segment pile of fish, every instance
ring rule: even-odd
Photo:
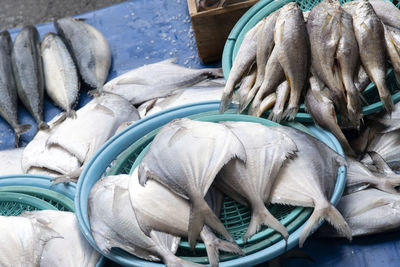
[[[343,134],[341,128],[359,129],[363,119],[361,109],[362,93],[370,81],[374,82],[384,107],[390,113],[394,109],[391,94],[386,84],[386,64],[389,60],[400,83],[400,45],[398,41],[400,37],[400,11],[392,3],[381,0],[361,0],[345,3],[342,7],[338,1],[324,0],[307,12],[303,13],[297,3],[291,2],[272,13],[247,32],[235,58],[224,90],[219,112],[225,112],[232,100],[235,87],[241,84],[236,93],[239,104],[238,112],[242,112],[251,102],[248,113],[257,116],[272,108],[268,118],[279,123],[282,119],[293,120],[297,114],[302,94],[308,112],[317,124],[330,131],[337,137],[348,154],[354,155],[354,151],[350,147],[346,138]],[[340,114],[339,122],[335,114]]]
[[[265,206],[270,203],[314,207],[314,211],[301,234],[300,247],[324,218],[342,234],[351,239],[351,231],[341,215],[329,201],[335,186],[338,167],[346,164],[345,159],[316,138],[290,127],[268,127],[257,123],[245,122],[225,122],[217,123],[196,121],[185,119],[176,119],[162,127],[150,146],[138,168],[130,175],[120,175],[101,178],[92,188],[89,197],[88,204],[90,227],[97,245],[105,254],[113,247],[118,247],[141,258],[149,260],[161,260],[168,266],[198,266],[183,261],[174,255],[181,237],[187,237],[190,245],[193,249],[199,238],[204,241],[211,266],[219,266],[218,250],[239,254],[243,253],[218,217],[220,212],[224,194],[249,207],[252,212],[251,221],[243,238],[245,242],[265,225],[274,229],[287,241],[289,235],[287,230],[269,211]],[[217,233],[223,236],[227,241],[219,239]]]
[[[16,36],[13,44],[8,31],[0,32],[0,115],[13,127],[15,134],[15,146],[18,146],[19,135],[30,129],[31,125],[18,125],[17,107],[19,98],[38,124],[38,130],[48,130],[49,126],[44,120],[44,94],[45,90],[54,103],[67,112],[63,115],[74,118],[76,114],[72,109],[78,98],[80,86],[80,80],[91,88],[101,91],[104,83],[107,79],[111,61],[111,53],[107,40],[98,30],[83,21],[71,18],[63,18],[55,21],[55,26],[59,35],[52,33],[46,34],[41,42],[37,29],[33,26],[25,26]]]
[[[2,241],[0,245],[0,266],[42,266],[46,267],[59,266],[73,267],[74,266],[96,266],[100,256],[89,244],[80,231],[75,215],[69,212],[49,210],[25,212],[18,216],[0,216],[0,237]]]

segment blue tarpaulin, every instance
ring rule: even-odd
[[[131,69],[172,57],[178,57],[178,64],[196,68],[203,67],[197,55],[196,47],[187,7],[186,0],[172,0],[168,1],[152,0],[133,0],[79,16],[98,29],[103,33],[109,42],[111,48],[113,61],[109,77],[111,79]],[[314,237],[307,240],[303,249],[314,259],[314,263],[304,259],[288,259],[283,261],[283,266],[399,266],[400,232],[395,232],[354,239],[351,243],[346,240],[318,239]],[[25,108],[20,105],[19,110],[19,117],[20,123],[28,123],[34,125],[33,129],[22,135],[20,144],[24,146],[32,139],[36,131],[36,124]],[[12,130],[4,120],[0,118],[0,149],[8,149],[13,147],[14,137]],[[48,121],[61,111],[46,96],[45,107],[45,120]],[[48,32],[56,32],[52,24],[43,24],[37,26],[42,37]],[[85,105],[90,99],[85,88],[82,88],[78,107]],[[10,31],[14,39],[19,29]]]

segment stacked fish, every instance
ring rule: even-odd
[[[361,94],[370,80],[375,83],[384,108],[390,113],[393,109],[393,102],[386,84],[386,64],[389,60],[398,79],[400,72],[400,44],[398,40],[400,36],[400,12],[392,3],[381,0],[359,0],[341,5],[338,1],[324,0],[310,11],[303,14],[296,3],[289,3],[262,20],[246,34],[236,56],[224,90],[219,112],[225,112],[232,100],[235,87],[240,83],[240,87],[236,94],[239,104],[238,111],[242,112],[250,103],[249,114],[259,116],[269,109],[273,108],[268,119],[279,122],[284,119],[293,120],[299,108],[300,98],[304,92],[306,108],[316,123],[330,131],[337,137],[348,154],[355,155],[340,127],[359,129],[362,121],[361,102],[362,98]],[[337,120],[336,111],[340,116],[340,121]]]
[[[44,130],[50,128],[43,118],[44,100],[44,94],[45,90],[54,103],[67,112],[63,116],[76,117],[72,107],[78,99],[79,87],[78,69],[83,82],[89,86],[100,91],[107,78],[111,62],[111,55],[109,46],[103,35],[95,28],[81,21],[70,18],[63,18],[54,23],[60,36],[53,33],[46,34],[41,44],[39,34],[35,26],[26,26],[17,34],[13,45],[8,31],[0,32],[0,91],[2,96],[0,103],[0,114],[13,128],[15,132],[15,146],[17,146],[20,134],[30,129],[31,125],[19,125],[17,115],[18,97],[31,114],[37,123],[40,130]]]
[[[265,205],[271,203],[315,207],[300,236],[300,246],[324,218],[340,232],[351,239],[350,229],[339,212],[328,201],[335,187],[337,168],[346,164],[342,157],[323,143],[307,134],[289,127],[267,127],[257,123],[245,122],[228,122],[217,123],[194,121],[187,119],[176,119],[163,127],[154,139],[139,166],[131,175],[122,175],[103,177],[92,187],[88,201],[90,227],[97,245],[105,254],[113,247],[118,247],[141,258],[149,260],[162,260],[168,266],[198,266],[192,263],[184,262],[175,255],[180,237],[187,237],[190,245],[193,249],[199,237],[205,244],[211,266],[218,266],[218,250],[244,255],[218,217],[223,199],[222,193],[247,206],[252,210],[251,221],[243,238],[245,242],[265,225],[276,230],[287,240],[289,235],[287,230],[269,211]],[[213,231],[222,235],[227,241],[220,240]]]
[[[42,266],[46,267],[59,266],[96,266],[100,256],[89,244],[80,231],[75,215],[69,212],[49,210],[25,212],[18,216],[0,216],[0,237],[2,241],[0,245],[0,266]]]

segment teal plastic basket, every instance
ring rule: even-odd
[[[19,193],[7,192],[0,192],[0,216],[17,216],[26,211],[43,210],[47,209],[52,210],[57,210],[57,208],[45,201],[36,197],[24,194]]]
[[[271,125],[276,125],[272,122],[268,122],[264,119],[250,116],[233,114],[211,115],[217,113],[218,103],[197,103],[176,108],[155,114],[137,122],[112,138],[97,152],[83,172],[78,182],[76,200],[76,214],[82,230],[91,244],[97,248],[90,231],[90,227],[87,209],[87,202],[90,190],[99,178],[105,175],[112,175],[120,173],[127,173],[131,170],[135,160],[154,136],[155,130],[176,118],[192,116],[204,120],[217,120],[236,119],[267,123]],[[277,256],[297,245],[300,233],[312,209],[290,207],[287,211],[281,210],[283,214],[292,214],[293,210],[300,210],[299,214],[293,214],[292,218],[287,217],[286,228],[291,229],[287,247],[279,234],[267,228],[252,238],[249,243],[241,245],[246,253],[245,257],[236,258],[232,255],[226,254],[221,254],[220,266],[250,266],[264,262]],[[142,260],[122,250],[112,249],[110,253],[105,256],[122,265],[139,266],[162,266],[161,264]],[[196,256],[189,250],[187,243],[181,242],[177,255],[199,263],[207,263],[208,261],[202,244],[196,245]],[[306,129],[342,155],[343,151],[333,135],[317,127],[313,126]],[[240,218],[239,214],[249,216],[247,208],[237,205],[227,198],[224,204],[223,214]],[[336,204],[342,194],[345,184],[345,167],[339,167],[337,181],[334,193],[331,199],[332,204]],[[231,232],[235,228],[232,221],[227,217],[228,221],[222,214],[221,218]],[[237,231],[234,235],[240,244],[243,233]],[[280,206],[269,209],[276,214]],[[239,223],[246,221],[238,219]],[[209,113],[199,115],[205,112]],[[234,206],[234,209],[229,209]]]
[[[295,1],[287,0],[279,0],[275,1],[267,0],[261,0],[245,13],[236,24],[228,37],[223,51],[222,60],[222,66],[225,79],[228,79],[232,64],[234,60],[246,33],[260,21],[274,11],[280,8],[286,4]],[[375,84],[371,83],[367,87],[363,93],[364,98],[371,104],[364,105],[362,108],[363,115],[367,115],[374,114],[384,109],[383,105],[380,100]],[[392,98],[395,104],[400,100],[400,94],[393,70],[389,68],[386,76],[387,80],[387,85],[392,94]],[[305,112],[304,104],[301,104],[299,111],[294,120],[301,122],[312,123],[313,121],[310,115]],[[295,0],[303,11],[311,10],[321,0]],[[345,1],[341,0],[340,3],[342,4],[349,1]],[[267,110],[265,115],[269,114],[271,110]],[[400,2],[395,5],[399,8]]]

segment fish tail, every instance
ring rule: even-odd
[[[39,130],[45,130],[50,128],[48,124],[46,122],[42,121],[40,121],[38,126]]]
[[[264,205],[263,203],[261,204],[256,206],[252,206],[252,214],[251,218],[250,223],[244,236],[243,239],[247,243],[248,239],[260,230],[262,225],[264,225],[270,227],[274,229],[281,234],[286,241],[288,240],[289,234],[286,228],[272,215]]]
[[[376,185],[376,188],[382,191],[393,194],[397,194],[398,195],[400,193],[398,189],[396,189],[400,187],[400,175],[396,174],[392,174],[394,175],[385,176],[384,178],[380,178],[378,181],[380,182]]]
[[[17,147],[19,146],[19,139],[21,134],[29,130],[30,130],[31,126],[30,124],[19,124],[21,125],[17,125],[14,129],[15,133],[15,141],[14,146]]]
[[[66,116],[73,119],[76,119],[77,115],[75,110],[71,109],[72,110],[68,110],[66,113]]]
[[[204,225],[207,224],[211,228],[225,237],[229,241],[233,242],[234,240],[219,219],[215,214],[210,208],[203,198],[201,198],[191,204],[188,235],[188,240],[191,248],[194,249],[197,239]]]
[[[99,85],[99,86],[96,87],[98,88],[88,91],[88,94],[92,96],[93,97],[97,97],[101,95],[103,91],[103,85]]]
[[[208,226],[204,226],[200,235],[205,245],[210,264],[212,266],[218,266],[219,260],[219,250],[236,254],[243,256],[245,255],[244,253],[238,245],[234,242],[228,242],[221,239],[216,236],[211,230]]]
[[[229,107],[231,103],[232,99],[232,94],[227,94],[224,92],[222,93],[221,102],[219,108],[219,113],[224,113]]]
[[[313,212],[311,216],[308,220],[305,227],[301,233],[299,241],[299,247],[301,248],[306,240],[310,234],[314,232],[318,227],[320,222],[324,219],[326,219],[341,235],[345,237],[351,241],[352,239],[352,233],[351,229],[338,210],[331,204],[325,200],[325,204],[315,207]]]
[[[393,100],[390,93],[379,96],[383,104],[386,111],[390,114],[394,109],[394,105]]]
[[[222,68],[206,68],[208,69],[204,69],[204,70],[208,76],[212,77],[213,78],[218,78],[223,77],[223,75]]]
[[[288,106],[283,115],[283,116],[286,120],[290,121],[294,120],[294,119],[296,116],[298,112],[299,106]]]

